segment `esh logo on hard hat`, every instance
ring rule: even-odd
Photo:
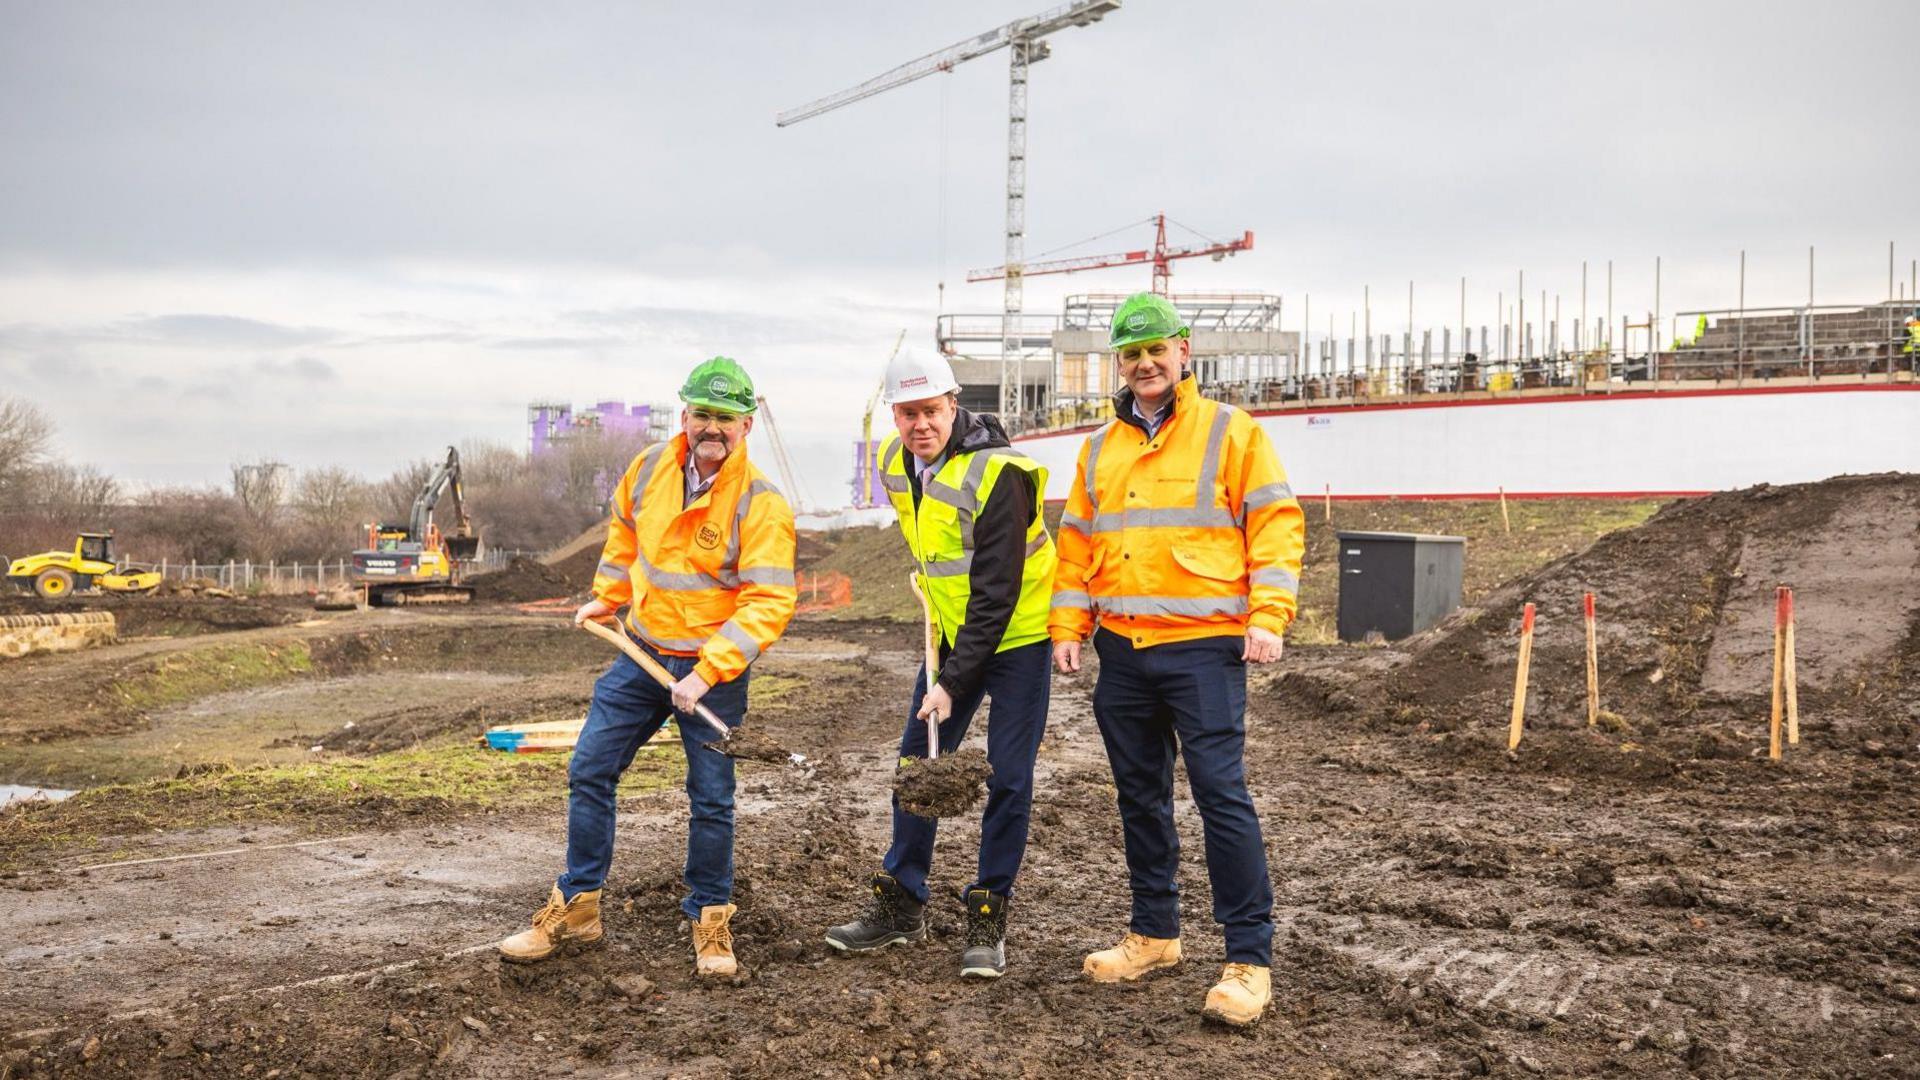
[[[1125,322],[1126,329],[1130,331],[1140,331],[1146,329],[1149,320],[1146,312],[1135,312],[1128,317]]]
[[[725,396],[731,392],[731,383],[726,377],[716,375],[709,381],[709,392],[719,396]]]

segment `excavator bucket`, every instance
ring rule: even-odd
[[[32,653],[72,651],[113,643],[117,635],[117,624],[113,614],[104,612],[0,616],[0,659],[23,657]]]
[[[444,539],[449,555],[456,560],[465,560],[472,559],[477,553],[482,539],[477,536],[446,536]]]

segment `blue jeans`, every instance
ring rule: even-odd
[[[703,719],[673,710],[670,692],[623,654],[596,683],[590,711],[570,761],[567,870],[556,882],[565,898],[603,888],[614,847],[615,788],[638,751],[671,716],[676,716],[687,763],[686,783],[690,812],[684,879],[689,892],[682,902],[682,912],[697,921],[702,907],[728,904],[733,880],[734,760],[703,745],[719,736]],[[744,720],[750,672],[711,689],[701,701],[731,728]],[[677,680],[691,672],[698,658],[666,656],[647,649]]]
[[[1101,663],[1092,706],[1115,780],[1133,901],[1130,930],[1162,940],[1179,936],[1178,869],[1179,840],[1174,824],[1172,794],[1175,752],[1183,756],[1194,801],[1201,816],[1214,919],[1224,928],[1227,961],[1270,966],[1273,894],[1260,824],[1246,785],[1244,762],[1246,678],[1242,637],[1213,637],[1136,649],[1127,639],[1103,628],[1093,639]]]
[[[953,714],[938,725],[942,754],[958,749],[984,696],[992,699],[987,741],[987,757],[992,769],[982,821],[977,880],[970,886],[1010,897],[1028,839],[1035,761],[1044,732],[1050,693],[1050,645],[1044,640],[994,654],[978,689],[953,703]],[[905,812],[895,796],[892,803],[892,844],[884,859],[883,869],[923,904],[929,898],[928,881],[938,821]],[[924,698],[926,682],[924,664],[915,685],[900,746],[901,757],[926,757],[926,722],[915,718]]]

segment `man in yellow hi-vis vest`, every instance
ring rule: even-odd
[[[1083,642],[1091,635],[1101,663],[1092,705],[1116,784],[1133,900],[1129,930],[1117,946],[1089,954],[1083,969],[1096,982],[1130,980],[1180,960],[1177,837],[1171,800],[1175,752],[1182,754],[1203,827],[1214,918],[1225,930],[1227,964],[1205,1001],[1205,1015],[1239,1026],[1255,1022],[1269,1005],[1273,898],[1260,824],[1245,781],[1246,664],[1276,661],[1294,612],[1304,538],[1303,515],[1263,429],[1241,410],[1202,397],[1187,366],[1189,328],[1166,298],[1143,292],[1127,299],[1116,312],[1109,339],[1126,386],[1116,401],[1116,419],[1093,434],[1083,448],[1063,516],[1050,630],[1060,671],[1078,671]]]
[[[758,403],[749,376],[734,360],[717,356],[697,366],[682,387],[682,434],[638,454],[620,481],[591,599],[576,612],[576,621],[606,619],[627,606],[626,628],[678,681],[669,691],[623,653],[597,682],[589,712],[570,761],[567,867],[529,929],[500,943],[502,958],[522,963],[545,959],[570,942],[589,943],[600,940],[599,900],[613,851],[616,785],[640,748],[675,714],[687,761],[686,787],[690,809],[682,911],[689,921],[698,975],[727,977],[738,971],[731,938],[735,782],[733,759],[703,747],[718,735],[687,714],[701,703],[732,727],[744,720],[751,663],[783,633],[796,607],[794,519],[786,500],[747,459],[746,441]]]
[[[986,750],[992,773],[983,814],[977,878],[962,893],[968,921],[960,975],[992,979],[1004,973],[1008,905],[1027,842],[1035,762],[1049,705],[1048,614],[1056,554],[1042,517],[1046,470],[1012,448],[998,420],[957,407],[957,383],[944,358],[908,350],[889,364],[884,392],[898,431],[878,452],[882,478],[940,633],[936,682],[929,691],[924,667],[917,681],[901,745],[901,757],[925,757],[928,723],[934,724],[942,754],[958,748],[983,697],[993,698]],[[865,915],[827,931],[827,944],[843,953],[859,953],[925,938],[929,872],[937,822],[906,812],[894,798],[891,846],[869,884],[871,899]]]

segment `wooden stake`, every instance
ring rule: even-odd
[[[1323,508],[1324,518],[1327,522],[1331,522],[1331,507],[1330,484],[1326,484],[1323,494]]]
[[[1796,620],[1794,610],[1792,589],[1784,586],[1781,591],[1784,597],[1785,609],[1785,628],[1784,685],[1786,701],[1787,741],[1789,745],[1797,745],[1799,741],[1799,720],[1797,698],[1797,673],[1795,635]]]
[[[1583,599],[1585,629],[1586,633],[1586,660],[1588,711],[1588,723],[1590,727],[1597,726],[1599,710],[1599,690],[1597,676],[1597,643],[1594,593],[1586,592]]]
[[[1783,680],[1784,672],[1786,601],[1786,591],[1783,586],[1776,589],[1776,614],[1774,650],[1772,674],[1769,754],[1770,760],[1779,760],[1782,755]]]
[[[1510,724],[1508,747],[1511,752],[1521,743],[1527,684],[1534,633],[1535,607],[1531,602],[1524,606],[1513,703]]]
[[[1511,524],[1506,496],[1504,490],[1504,485],[1499,488],[1499,500],[1504,530],[1506,534],[1511,534]]]

